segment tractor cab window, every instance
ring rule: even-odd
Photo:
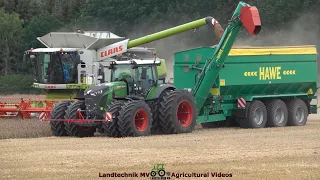
[[[137,76],[139,76],[135,79],[137,79],[137,83],[139,87],[141,87],[143,91],[146,91],[154,84],[156,77],[154,66],[141,66],[137,68]]]
[[[133,82],[134,78],[134,69],[132,69],[132,65],[128,64],[124,64],[126,65],[115,65],[112,69],[111,83],[112,82],[124,80],[128,82]]]

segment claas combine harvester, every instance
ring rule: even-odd
[[[52,89],[52,93],[58,89],[77,92],[73,99],[59,102],[53,108],[49,118],[53,134],[57,136],[93,136],[97,129],[111,137],[146,136],[155,133],[171,134],[192,132],[196,124],[200,122],[203,127],[213,127],[231,120],[237,121],[244,128],[279,127],[289,125],[305,125],[309,113],[316,113],[316,105],[311,105],[311,100],[316,99],[315,94],[317,90],[317,54],[314,46],[289,47],[245,47],[231,48],[242,26],[252,35],[257,35],[261,29],[261,25],[258,9],[240,1],[225,31],[212,16],[134,40],[124,40],[118,41],[120,37],[97,38],[92,42],[83,45],[67,43],[86,50],[62,48],[44,48],[43,52],[52,51],[59,54],[59,63],[64,57],[76,59],[78,63],[71,63],[69,70],[63,67],[64,63],[52,64],[59,73],[49,77],[60,78],[61,84],[51,84],[41,82],[51,82],[47,76],[41,76],[46,68],[36,68],[40,82],[36,87],[44,87]],[[202,47],[175,53],[174,60],[174,84],[167,84],[164,79],[165,75],[165,69],[161,67],[165,61],[153,56],[153,52],[144,48],[133,48],[143,44],[212,23],[220,43],[212,47]],[[53,61],[47,54],[36,55],[42,49],[35,49],[28,52],[28,56],[43,67],[43,63]],[[78,77],[74,74],[82,75],[81,68],[88,67],[89,62],[94,62],[94,67],[90,72],[98,75],[97,78],[87,78]],[[94,37],[76,32],[72,37],[88,40]],[[147,58],[135,54],[140,50],[146,52]],[[85,84],[81,83],[82,79],[89,81],[93,79],[99,80]],[[71,85],[72,80],[79,82]],[[87,61],[85,67],[82,61]],[[39,64],[39,57],[43,57]],[[87,73],[82,74],[87,77]]]

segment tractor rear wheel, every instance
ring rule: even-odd
[[[162,130],[161,126],[159,124],[159,109],[161,108],[161,104],[160,103],[164,95],[166,95],[166,93],[172,91],[171,89],[167,89],[165,90],[160,94],[159,98],[155,100],[153,105],[152,106],[151,111],[152,109],[153,120],[152,129],[151,127],[151,132],[154,134],[160,134],[165,133]]]
[[[118,125],[119,127],[120,132],[123,137],[132,136],[132,137],[141,136],[147,136],[151,134],[152,119],[152,115],[151,110],[147,103],[145,101],[141,100],[135,100],[124,103],[119,113]]]
[[[159,125],[161,126],[162,130],[165,134],[189,133],[193,131],[195,127],[197,118],[197,110],[196,103],[191,93],[185,90],[174,90],[166,93],[161,100],[160,104],[161,106],[159,110]]]
[[[55,104],[50,114],[50,119],[64,119],[65,113],[65,112],[68,107],[72,102],[70,101],[63,101]],[[67,136],[67,134],[65,129],[65,125],[63,121],[50,121],[50,124],[51,130],[54,136]]]
[[[121,133],[120,133],[118,124],[119,118],[119,111],[121,110],[121,106],[125,103],[122,101],[112,101],[110,105],[108,105],[108,109],[107,111],[112,113],[112,122],[104,122],[102,123],[102,127],[104,131],[104,134],[109,137],[121,137]]]
[[[78,124],[74,123],[70,122],[72,123],[65,122],[65,127],[66,131],[69,136],[84,137],[89,137],[93,136],[96,130],[96,128],[94,127],[87,127],[81,126]],[[85,110],[85,105],[84,101],[76,101],[71,104],[66,111],[65,119],[79,119],[78,109],[83,110]],[[83,115],[84,117],[86,116],[84,115]]]
[[[294,99],[290,100],[285,104],[287,104],[288,110],[288,126],[303,126],[306,124],[308,116],[308,109],[305,102],[299,98]]]

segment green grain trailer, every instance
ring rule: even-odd
[[[237,120],[241,127],[248,128],[261,128],[267,126],[272,126],[276,127],[290,125],[305,125],[309,113],[317,113],[317,105],[310,105],[311,100],[316,98],[315,94],[317,91],[317,52],[315,46],[304,46],[286,47],[282,47],[233,47],[227,57],[220,72],[218,73],[217,78],[212,77],[210,81],[214,81],[213,85],[208,90],[208,94],[200,111],[197,122],[202,124],[203,127],[213,127],[226,121],[224,120]],[[201,72],[207,61],[216,52],[216,47],[202,47],[175,53],[174,60],[174,84],[177,89],[188,89],[193,92],[197,81],[197,77]],[[212,83],[208,81],[204,83]]]

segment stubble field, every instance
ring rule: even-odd
[[[40,122],[36,120],[23,121],[19,120],[0,120],[0,138],[0,179],[111,179],[109,178],[99,178],[99,174],[117,172],[124,172],[128,173],[135,172],[150,172],[154,164],[163,164],[166,172],[185,173],[202,173],[213,172],[232,174],[232,178],[227,179],[320,179],[320,115],[311,115],[306,126],[298,127],[271,128],[259,129],[222,128],[212,129],[203,129],[199,127],[193,133],[174,135],[156,135],[138,138],[123,138],[117,139],[98,136],[90,138],[50,137],[50,130],[47,122]],[[182,179],[200,179],[198,178],[178,178]],[[11,137],[16,137],[16,139],[7,139]],[[129,178],[115,178],[119,179],[131,179]],[[140,177],[136,179],[148,179]]]

